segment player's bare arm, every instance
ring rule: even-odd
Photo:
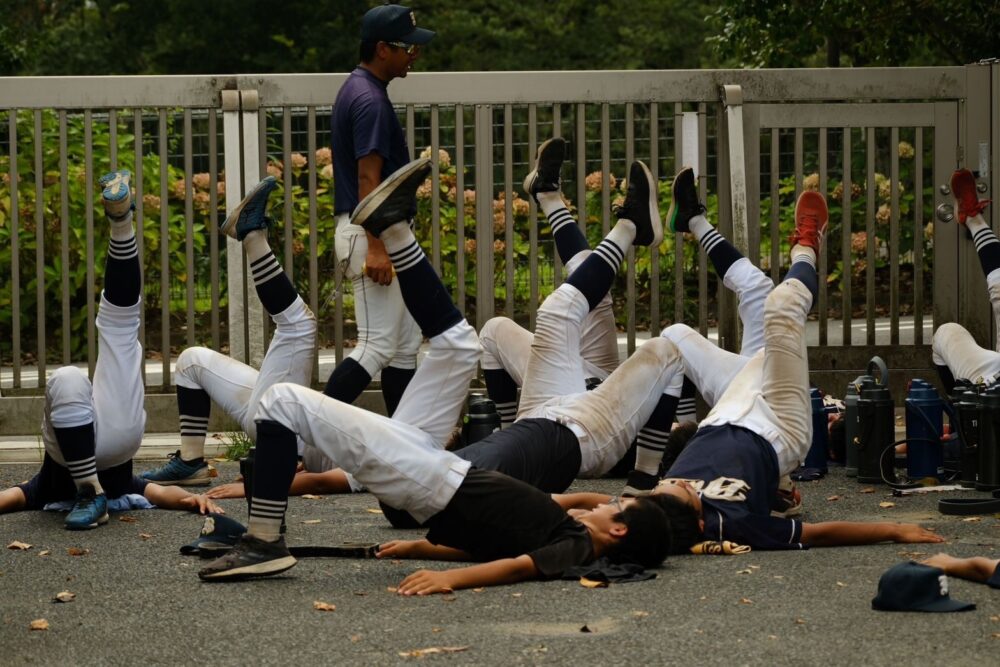
[[[382,241],[368,232],[368,251],[365,262],[365,272],[374,281],[382,285],[387,285],[391,283],[393,274],[392,265]],[[381,181],[381,172],[383,164],[383,157],[377,153],[372,153],[358,160],[358,189],[359,199],[364,199]]]
[[[205,494],[193,494],[178,486],[163,486],[153,483],[148,483],[144,491],[144,496],[153,504],[162,509],[169,509],[191,511],[203,514],[210,512],[224,513],[223,509]]]
[[[413,573],[404,579],[398,587],[398,593],[402,595],[427,595],[437,593],[445,593],[460,589],[511,584],[537,577],[539,573],[532,560],[527,554],[514,558],[503,559],[472,566],[441,571],[421,570]]]
[[[445,546],[432,544],[426,539],[418,540],[394,540],[380,545],[379,550],[376,554],[376,558],[397,558],[454,561],[472,561],[472,557],[465,551]]]
[[[803,523],[802,527],[801,542],[812,547],[822,547],[864,545],[885,542],[910,543],[935,543],[944,542],[945,538],[930,530],[914,524],[879,522],[858,522],[833,521],[816,523]]]

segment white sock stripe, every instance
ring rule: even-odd
[[[991,243],[1000,243],[1000,241],[990,228],[986,227],[976,231],[973,235],[973,241],[977,251],[978,251],[983,247]]]
[[[607,241],[603,241],[594,249],[594,253],[598,255],[609,264],[613,271],[617,272],[624,259],[624,254],[620,248],[613,243]]]
[[[263,506],[278,507],[282,507],[287,506],[287,500],[272,500],[258,497],[254,496],[252,499],[252,504],[255,508],[259,504]]]
[[[658,445],[654,443],[646,442],[640,437],[637,440],[637,448],[640,448],[655,452],[661,453],[665,451],[665,447],[662,445]]]
[[[254,271],[253,275],[255,287],[270,281],[283,272],[282,268],[276,262],[274,265],[268,268],[266,272],[258,273]]]
[[[706,252],[710,252],[717,245],[725,240],[723,236],[713,229],[713,230],[709,232],[701,239],[700,243]]]
[[[79,467],[88,465],[96,463],[96,455],[84,459],[72,460],[66,460],[66,466],[70,468]]]
[[[400,251],[390,254],[390,259],[397,272],[411,268],[420,262],[424,257],[423,251],[418,244],[414,243]]]
[[[249,262],[251,269],[252,269],[261,265],[268,262],[272,259],[276,260],[273,250],[269,250],[267,253],[258,258],[253,260]]]
[[[550,227],[553,233],[557,231],[568,224],[575,224],[575,221],[570,213],[565,207],[556,211],[554,211],[549,215],[547,217]]]
[[[207,426],[210,417],[204,416],[195,416],[183,414],[179,415],[180,424],[195,425],[203,424]]]
[[[250,517],[254,519],[273,520],[280,523],[284,515],[284,511],[266,512],[258,511],[255,507],[250,513]]]
[[[665,443],[669,439],[670,433],[658,430],[644,428],[639,431],[638,438],[653,442],[661,442]]]

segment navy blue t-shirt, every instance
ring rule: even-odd
[[[770,516],[771,502],[777,491],[779,474],[777,457],[772,447],[765,439],[742,427],[724,425],[700,428],[665,475],[666,478],[680,478],[688,481],[701,492],[705,525],[705,538],[711,540],[727,540],[761,550],[801,549],[802,524],[798,521]]]
[[[339,91],[333,108],[331,125],[336,214],[352,212],[359,202],[357,160],[376,152],[383,158],[382,180],[410,161],[404,132],[387,94],[387,85],[366,69],[359,67],[352,72]]]

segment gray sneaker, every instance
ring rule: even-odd
[[[275,542],[267,542],[244,533],[230,551],[210,563],[197,574],[203,580],[212,580],[231,581],[277,574],[286,571],[295,565],[297,561],[288,550],[283,537]]]
[[[102,188],[102,201],[107,217],[113,220],[122,220],[134,207],[133,196],[130,185],[131,171],[123,169],[103,175],[99,180],[99,184]]]

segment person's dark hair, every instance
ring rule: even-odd
[[[363,63],[369,63],[374,59],[378,40],[363,40],[360,45],[359,53],[360,55],[360,61]]]
[[[666,473],[686,446],[697,430],[698,426],[697,422],[683,422],[671,431],[666,442],[662,459],[660,472],[662,477]]]
[[[704,540],[703,532],[699,524],[700,516],[693,506],[674,496],[662,494],[656,494],[647,497],[656,501],[668,520],[670,535],[670,555],[690,553],[691,546]]]
[[[671,532],[667,516],[658,502],[648,496],[637,498],[635,503],[616,515],[615,520],[627,525],[628,531],[615,545],[606,556],[614,562],[626,563],[636,563],[645,567],[655,567],[661,564],[670,551]]]

